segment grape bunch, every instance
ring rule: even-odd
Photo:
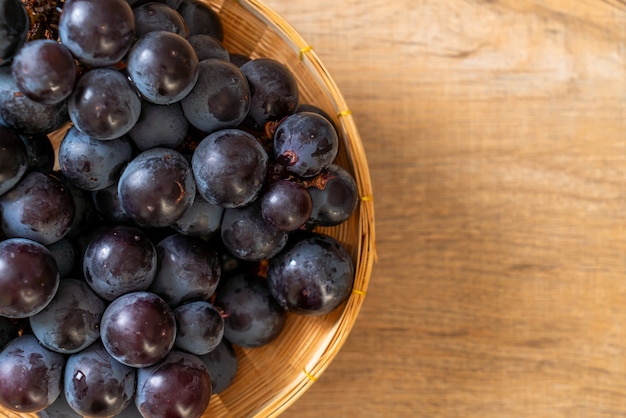
[[[357,183],[351,173],[336,163],[341,140],[332,119],[317,106],[302,102],[295,76],[287,66],[269,57],[252,58],[224,48],[224,30],[219,15],[201,0],[92,0],[38,1],[0,0],[0,365],[0,406],[19,413],[37,412],[41,417],[201,417],[213,395],[226,389],[236,377],[239,350],[268,345],[282,333],[288,315],[324,315],[340,307],[350,295],[355,275],[352,257],[344,245],[319,229],[342,224],[354,214],[358,203]],[[49,140],[52,133],[63,135],[57,150]]]

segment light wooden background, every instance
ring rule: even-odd
[[[615,0],[344,0],[265,0],[308,40],[331,72],[355,115],[369,160],[375,195],[378,259],[361,315],[343,349],[320,379],[284,416],[295,417],[626,417],[626,2]]]

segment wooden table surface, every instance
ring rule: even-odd
[[[349,1],[265,0],[309,41],[338,83],[357,121],[368,157],[375,196],[378,259],[359,319],[337,358],[315,384],[283,416],[295,417],[626,417],[626,2],[618,0],[393,0]]]

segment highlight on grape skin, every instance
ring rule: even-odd
[[[353,285],[354,265],[344,244],[317,230],[343,224],[357,211],[358,193],[354,176],[337,161],[341,141],[334,122],[322,109],[301,99],[302,89],[290,67],[270,56],[252,57],[230,46],[219,14],[201,0],[52,0],[36,10],[18,0],[0,0],[0,365],[0,407],[15,413],[36,412],[42,417],[77,416],[160,416],[201,417],[213,398],[237,382],[241,351],[277,345],[291,315],[322,316],[342,307]],[[20,352],[28,359],[38,358],[37,367],[25,368]],[[59,143],[51,143],[51,133],[58,134]]]

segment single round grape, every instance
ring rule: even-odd
[[[216,290],[221,276],[221,270],[218,256],[208,243],[199,238],[186,236],[179,234],[175,234],[161,240],[156,246],[158,265],[158,270],[149,290],[163,298],[171,306],[177,306],[184,302],[196,300],[208,300]]]
[[[327,235],[314,234],[313,236],[302,239],[270,260],[267,275],[267,280],[271,293],[281,306],[294,313],[306,315],[321,315],[329,313],[339,307],[348,297],[352,289],[354,278],[354,267],[352,259],[344,247],[335,239]]]
[[[80,352],[73,354],[68,357],[64,374],[64,394],[70,407],[83,416],[94,417],[115,417],[131,404],[134,394],[136,379],[136,369],[122,364],[117,361],[108,353],[99,341]]]
[[[318,106],[308,103],[299,103],[296,109],[296,113],[305,112],[309,112],[316,113],[322,116],[330,122],[337,131],[337,127],[335,122],[329,114]]]
[[[80,77],[76,86],[68,101],[68,108],[70,119],[78,129],[87,135],[96,139],[107,140],[118,138],[128,133],[137,121],[141,111],[141,102],[124,75],[118,71],[110,68],[96,68],[88,71]]]
[[[126,167],[120,177],[118,184],[118,195],[122,208],[134,221],[143,226],[160,227],[168,226],[177,221],[191,206],[196,193],[196,185],[190,165],[185,158],[175,150],[164,148],[152,148],[136,156]]]
[[[170,105],[158,105],[142,100],[141,113],[137,122],[129,132],[129,135],[137,147],[142,151],[152,148],[158,147],[175,148],[183,142],[188,130],[188,122],[179,103],[175,103]]]
[[[127,70],[133,83],[144,99],[156,104],[166,105],[180,101],[192,90],[198,77],[198,59],[196,53],[186,39],[175,33],[164,31],[154,31],[146,34],[137,40],[129,53]]]
[[[148,289],[154,279],[157,269],[157,252],[154,245],[144,231],[136,227],[119,225],[103,229],[93,238],[86,248],[83,259],[83,272],[87,283],[103,299],[110,301],[126,293]]]
[[[92,191],[103,189],[116,183],[124,167],[132,159],[132,149],[129,138],[125,136],[105,141],[91,137],[78,129],[73,125],[65,135],[58,149],[58,158],[61,171],[66,178],[79,188]]]
[[[199,77],[194,87],[186,97],[182,99],[181,106],[188,121],[199,130],[210,133],[223,129],[237,127],[247,115],[250,103],[250,91],[248,83],[245,77],[238,67],[231,63],[220,59],[207,59],[199,62]]]
[[[294,113],[299,101],[299,92],[296,80],[292,72],[283,64],[273,59],[267,58],[257,58],[247,62],[240,67],[250,84],[251,98],[249,113],[244,121],[244,126],[257,131],[263,131],[267,122],[272,121],[278,121]]]
[[[10,190],[0,197],[0,214],[1,228],[7,237],[23,237],[49,245],[63,238],[70,230],[75,213],[75,205],[70,191],[55,177],[34,171],[28,173]]]
[[[312,209],[312,202],[310,194],[305,187],[298,183],[288,180],[278,180],[269,185],[268,189],[263,193],[260,203],[263,217],[266,221],[277,229],[284,231],[293,231],[303,226],[310,217]]]
[[[321,174],[324,184],[322,188],[312,187],[308,188],[312,201],[312,213],[309,221],[312,225],[327,226],[335,226],[347,220],[354,212],[358,204],[358,190],[356,182],[353,176],[346,170],[339,165],[331,164],[327,170]]]
[[[46,307],[38,313],[29,317],[29,323],[34,334],[43,346],[53,351],[66,354],[75,353],[84,349],[97,340],[100,335],[100,321],[105,308],[105,302],[96,295],[84,281],[69,278],[60,281],[58,289],[54,297]]]
[[[212,389],[212,394],[219,394],[229,387],[235,378],[238,370],[238,357],[231,343],[227,340],[223,338],[219,345],[213,350],[207,354],[198,356],[205,365],[211,375]]]
[[[211,134],[201,141],[193,154],[191,164],[199,192],[205,200],[213,204],[228,208],[240,207],[248,204],[256,198],[264,182],[268,164],[268,155],[255,137],[244,131],[236,129],[225,129]]]
[[[263,219],[259,202],[258,201],[241,208],[226,209],[222,220],[221,235],[224,246],[235,256],[244,260],[251,261],[260,261],[269,259],[281,251],[286,244],[288,239],[288,233],[277,229]]]
[[[61,41],[72,53],[78,60],[91,67],[102,67],[116,64],[126,55],[135,38],[135,19],[130,5],[124,0],[74,0],[65,2],[59,21],[59,36]]]
[[[206,2],[199,0],[179,0],[180,4],[178,8],[178,11],[187,23],[189,27],[191,35],[202,34],[209,35],[217,39],[221,42],[224,40],[224,34],[222,22],[218,14],[214,12]]]
[[[311,177],[317,175],[329,166],[336,158],[338,151],[339,141],[336,131],[330,122],[321,115],[310,112],[299,112],[286,118],[278,127],[274,135],[274,152],[277,162],[285,167],[288,171],[302,177]]]
[[[174,346],[179,349],[197,355],[201,355],[206,354],[214,350],[222,340],[224,332],[224,320],[220,312],[210,303],[206,301],[195,301],[181,305],[174,309],[174,313],[177,325],[177,333]]]
[[[28,151],[25,144],[18,134],[9,128],[0,126],[0,196],[11,189],[22,177],[28,168]]]
[[[77,69],[72,54],[64,45],[52,40],[42,39],[37,39],[25,44],[18,52],[12,62],[12,73],[20,90],[31,99],[38,102],[49,104],[56,104],[66,99],[72,92],[77,75]]]
[[[189,37],[190,33],[189,28],[181,15],[177,11],[165,4],[157,2],[148,2],[133,8],[133,12],[135,17],[135,30],[137,39],[149,32],[162,30],[172,32],[180,35],[185,38]]]
[[[137,371],[137,385],[135,402],[138,409],[144,417],[165,418],[169,417],[188,418],[200,418],[209,404],[211,393],[211,377],[205,366],[197,356],[177,350],[173,350],[160,362],[150,367],[142,368]]]
[[[159,297],[149,292],[140,291],[128,293],[119,297],[109,304],[104,313],[101,323],[101,338],[104,346],[111,356],[120,362],[132,367],[146,367],[157,363],[169,353],[173,346],[176,334],[176,324],[173,312],[165,301]]]
[[[32,334],[24,334],[10,342],[0,353],[0,404],[8,409],[17,413],[23,413],[36,412],[44,409],[53,403],[61,393],[62,376],[65,359],[64,355],[49,350],[42,346]]]
[[[0,0],[0,64],[11,58],[27,40],[28,32],[30,26],[30,22],[28,14],[23,4],[20,0]]]
[[[224,209],[220,206],[209,203],[197,192],[193,203],[189,210],[186,211],[184,215],[172,224],[172,228],[183,235],[210,238],[219,230]]]
[[[188,40],[191,45],[194,49],[200,62],[207,59],[219,59],[227,61],[230,61],[230,53],[218,39],[213,36],[205,34],[197,34],[189,37]]]
[[[13,77],[10,66],[0,66],[0,120],[4,126],[10,127],[20,134],[32,135],[39,134],[46,134],[54,131],[62,127],[68,120],[68,115],[67,100],[62,101],[54,104],[48,104],[37,102],[29,98],[21,92],[14,77]]]
[[[238,346],[249,348],[259,347],[267,344],[276,339],[284,327],[287,315],[287,311],[276,302],[269,292],[267,281],[257,277],[243,274],[228,278],[218,292],[214,304],[225,313],[224,326],[224,337]]]

